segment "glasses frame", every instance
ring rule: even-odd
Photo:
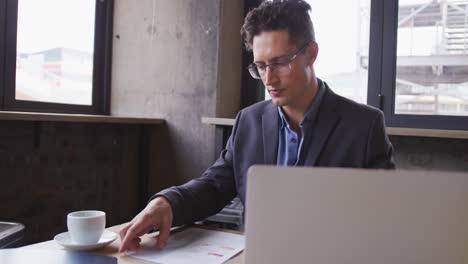
[[[290,63],[296,59],[305,49],[305,48],[309,46],[311,42],[308,42],[303,46],[295,53],[291,55],[287,55],[283,56],[285,57],[289,56],[288,61],[282,62],[273,62],[269,64],[264,65],[265,69],[265,73],[266,73],[268,66],[272,72],[275,66],[279,66],[288,65],[290,68]],[[247,68],[252,78],[257,79],[261,79],[262,77],[258,69],[258,67],[253,61]]]

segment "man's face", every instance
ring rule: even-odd
[[[283,63],[289,61],[288,59],[302,48],[289,43],[288,33],[287,30],[277,30],[279,31],[263,32],[253,38],[253,49],[254,63],[260,67],[265,69],[261,78],[272,99],[273,103],[279,106],[288,106],[303,105],[305,98],[310,98],[310,93],[313,93],[311,83],[314,77],[313,64],[315,57],[311,60],[311,55],[309,51],[309,47],[305,47],[304,51],[299,53],[296,58],[289,63]],[[269,66],[265,68],[263,66],[273,64],[272,67]]]

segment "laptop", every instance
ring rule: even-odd
[[[263,263],[274,264],[294,263],[349,264],[378,263],[382,264],[425,263],[468,263],[468,173],[392,170],[394,171],[377,170],[300,167],[253,166],[248,172],[246,206],[246,239],[245,264]]]

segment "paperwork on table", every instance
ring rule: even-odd
[[[171,235],[164,249],[162,250],[157,250],[154,243],[137,251],[129,252],[129,256],[163,264],[193,264],[197,263],[216,264],[220,264],[231,258],[244,249],[245,243],[244,236],[220,231],[215,231],[191,227]]]

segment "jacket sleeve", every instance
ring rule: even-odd
[[[232,133],[224,149],[215,163],[205,171],[201,177],[192,180],[180,186],[176,186],[163,190],[150,198],[153,199],[160,196],[164,197],[170,202],[173,213],[173,226],[177,226],[192,223],[201,220],[218,212],[234,198],[237,194],[233,169],[233,154],[234,148],[233,143],[238,120],[240,116],[240,112],[236,118],[236,124],[233,128]]]
[[[383,113],[379,111],[374,119],[369,131],[366,152],[366,168],[371,168],[394,169],[395,165],[393,158],[393,147],[386,133],[385,129],[385,125]]]

